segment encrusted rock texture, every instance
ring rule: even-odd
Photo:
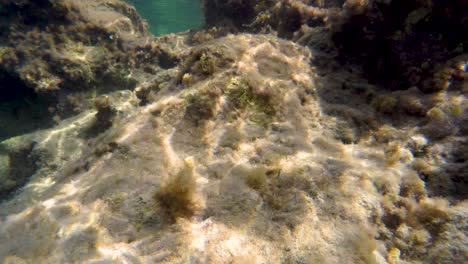
[[[467,128],[467,10],[465,1],[383,1],[205,0],[206,29],[153,38],[133,7],[116,0],[82,1],[54,1],[0,0],[0,20],[0,125],[7,128],[0,137],[0,163],[0,263],[408,263],[464,263],[468,257]],[[32,125],[43,119],[52,121],[45,127]]]
[[[331,36],[333,43],[339,50],[343,62],[356,63],[362,66],[368,78],[392,90],[405,90],[415,85],[426,93],[448,89],[451,82],[457,82],[456,86],[460,88],[460,81],[466,77],[458,65],[467,61],[466,53],[468,40],[466,32],[468,31],[468,2],[460,0],[453,1],[391,0],[349,0],[345,1],[289,0],[271,1],[267,0],[249,1],[231,1],[205,0],[207,23],[211,25],[225,25],[240,31],[259,32],[276,32],[279,36],[296,40],[305,37],[311,29],[322,27],[326,28]]]
[[[3,119],[0,123],[0,138],[4,138],[12,135],[37,129],[32,123],[40,121],[45,124],[53,124],[55,120],[78,113],[90,107],[89,98],[111,91],[134,88],[146,73],[154,74],[162,67],[172,67],[175,59],[159,45],[153,45],[151,50],[141,50],[149,36],[146,23],[141,19],[134,7],[120,1],[99,0],[93,1],[52,0],[38,1],[17,1],[1,0],[0,5],[0,87],[0,115]],[[30,125],[11,125],[13,118],[29,120]]]

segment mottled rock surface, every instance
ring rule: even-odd
[[[147,30],[147,26],[133,7],[121,1],[106,0],[92,1],[51,0],[37,1],[25,1],[1,0],[0,6],[0,138],[2,139],[43,127],[50,127],[56,121],[93,107],[93,100],[97,95],[119,90],[134,89],[138,82],[146,79],[148,74],[154,74],[162,69],[175,66],[175,59],[172,53],[161,47],[165,41],[161,40],[161,45],[155,43]],[[11,124],[18,119],[23,121]],[[168,47],[171,51],[176,47]]]
[[[121,42],[112,54],[122,54],[122,59],[112,63],[126,66],[136,80],[134,89],[118,85],[86,99],[74,116],[59,121],[52,127],[17,136],[0,142],[0,213],[0,262],[77,263],[387,263],[463,263],[468,256],[466,231],[468,210],[467,197],[466,61],[464,51],[447,54],[432,51],[448,49],[450,41],[463,43],[465,35],[455,33],[466,24],[457,24],[451,33],[444,27],[461,17],[463,2],[423,1],[230,1],[205,0],[207,23],[218,27],[189,33],[156,38],[147,35],[144,25],[131,7],[116,1],[95,1],[94,12],[117,12],[114,22],[125,16],[122,32],[117,38],[97,40],[107,49],[106,43]],[[436,47],[416,53],[411,51],[429,40],[422,36],[419,43],[400,45],[422,32],[440,32]],[[425,58],[433,63],[418,77],[398,73]],[[24,90],[40,95],[44,92],[37,84],[26,83],[14,66],[7,77],[25,84]],[[426,90],[424,78],[435,81],[439,65],[451,65],[442,75],[444,87]],[[31,1],[1,1],[19,8],[30,8]],[[71,9],[71,14],[93,21],[92,13]],[[376,43],[389,47],[383,53],[368,48]],[[401,38],[389,39],[389,33],[403,29]],[[398,88],[389,80],[393,74],[400,76]],[[387,59],[401,56],[397,66]],[[362,53],[355,49],[356,43],[362,43]],[[58,91],[73,90],[61,85]],[[3,17],[1,28],[9,25]],[[73,1],[78,9],[82,1]]]

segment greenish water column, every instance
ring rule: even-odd
[[[202,8],[200,0],[127,0],[127,2],[134,5],[140,14],[149,24],[151,32],[156,35],[161,35],[180,32],[190,29],[202,28],[204,20]]]

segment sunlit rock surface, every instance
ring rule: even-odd
[[[426,94],[416,87],[405,90],[393,91],[369,82],[363,69],[354,64],[344,64],[336,58],[338,53],[326,28],[318,27],[293,42],[276,36],[243,33],[229,34],[226,28],[210,29],[191,34],[139,39],[135,45],[136,69],[143,69],[135,89],[110,92],[93,100],[93,105],[47,129],[16,136],[0,143],[0,174],[2,202],[0,206],[0,262],[13,263],[370,263],[463,263],[468,254],[466,233],[468,208],[466,201],[466,89],[457,87]],[[466,65],[457,61],[459,74],[466,74]],[[146,69],[157,60],[157,68]]]

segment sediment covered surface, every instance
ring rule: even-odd
[[[132,29],[118,31],[110,40],[98,40],[94,45],[107,49],[111,58],[122,56],[134,80],[132,88],[119,80],[112,88],[84,97],[105,84],[96,81],[82,92],[81,108],[57,120],[49,128],[16,135],[0,143],[0,261],[12,263],[181,263],[462,263],[467,257],[467,162],[466,113],[467,63],[463,49],[453,53],[421,52],[396,65],[371,50],[356,53],[357,42],[370,47],[374,41],[391,41],[383,46],[396,45],[419,33],[440,32],[438,51],[466,44],[456,29],[449,34],[445,24],[437,27],[430,23],[460,19],[458,27],[465,27],[466,19],[454,8],[463,6],[462,2],[417,1],[406,4],[399,1],[221,1],[207,0],[204,5],[208,24],[219,27],[157,38],[149,36],[142,21],[132,8],[117,1],[95,1],[94,12],[81,10],[80,1],[70,1],[69,16],[84,17],[100,10],[116,13],[106,25],[117,23],[124,16]],[[10,68],[1,64],[7,77],[25,85],[23,90],[40,97],[45,92],[38,83],[28,83],[19,70],[29,64],[29,57]],[[402,39],[387,39],[388,31],[361,28],[364,23],[376,24],[375,19],[402,32]],[[376,62],[381,67],[392,65],[403,71],[409,67],[421,67],[419,78],[376,67],[370,72]],[[75,90],[66,73],[55,73],[62,81],[55,91]],[[29,1],[1,1],[7,8],[31,8]],[[46,32],[49,24],[72,26],[67,22],[46,20],[42,27],[30,26],[39,32]],[[15,16],[2,20],[0,27],[26,22],[24,18]],[[400,56],[414,49],[404,45],[388,51]],[[122,41],[118,50],[99,43],[116,40]],[[62,6],[54,1],[43,1],[52,11]],[[399,17],[390,11],[396,7],[405,7]],[[387,80],[399,75],[398,88]],[[452,16],[442,19],[440,5]],[[437,79],[439,67],[445,67],[443,78]],[[22,50],[11,44],[8,49],[16,54]],[[49,99],[47,107],[61,105]],[[421,61],[433,63],[423,69]],[[356,39],[347,35],[358,30]],[[415,9],[427,14],[415,15]],[[93,67],[91,73],[101,76]],[[4,98],[11,93],[5,88]],[[26,25],[19,32],[30,30]],[[0,45],[9,46],[5,39]],[[243,19],[234,20],[241,13]]]

